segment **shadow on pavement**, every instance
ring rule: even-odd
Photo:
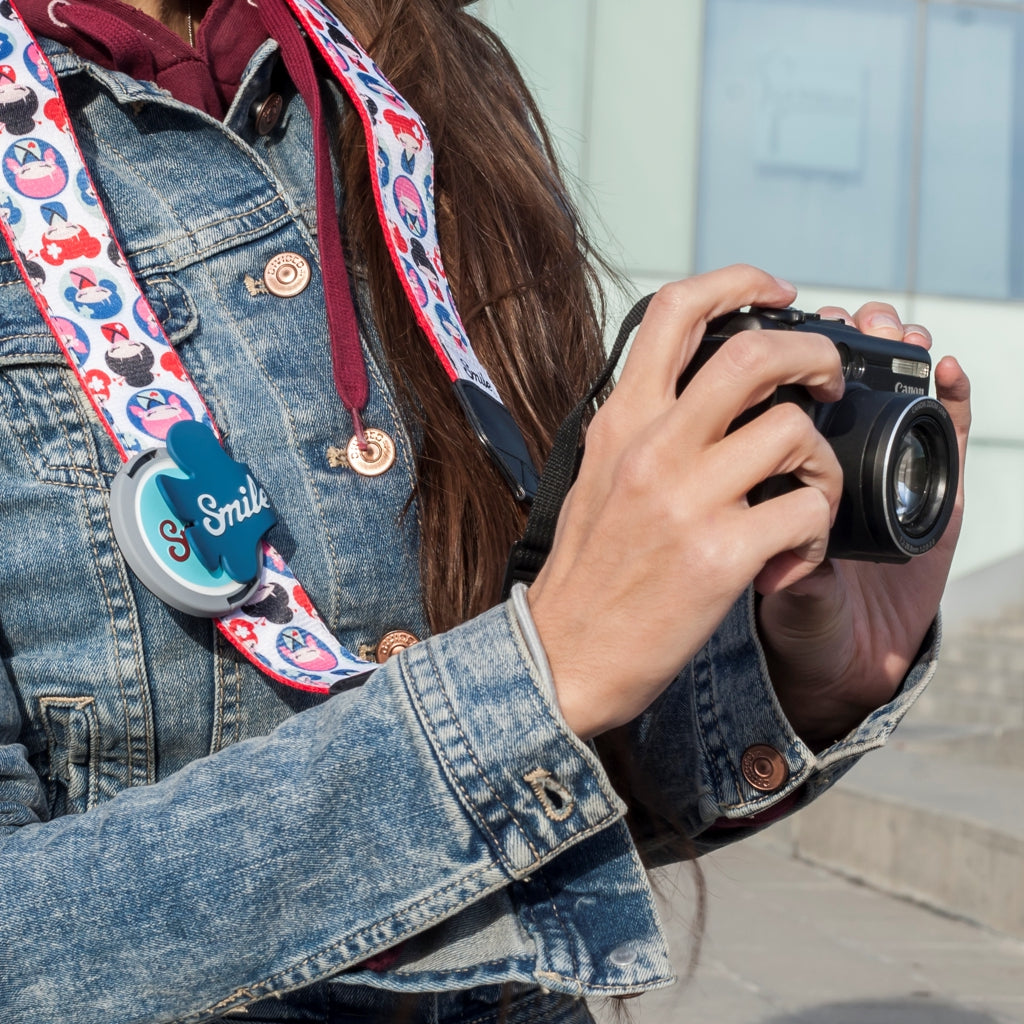
[[[771,1018],[762,1024],[999,1024],[994,1017],[930,999],[908,999],[902,1000],[866,1001],[831,1003],[806,1009],[796,1013]]]

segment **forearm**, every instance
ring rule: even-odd
[[[295,717],[266,737],[247,741],[196,763],[156,786],[128,790],[88,814],[13,826],[34,817],[26,775],[2,797],[10,831],[0,846],[0,1001],[10,1022],[53,1018],[74,1022],[193,1019],[328,976],[436,923],[537,867],[620,816],[621,808],[591,752],[566,730],[542,689],[507,610],[503,608],[411,649],[375,673],[364,687]],[[544,769],[572,796],[570,814],[551,818],[527,777]]]

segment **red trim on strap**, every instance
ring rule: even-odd
[[[401,256],[390,228],[384,205],[379,178],[375,172],[370,172],[375,203],[384,234],[385,242],[397,273],[409,300],[415,316],[451,381],[460,379],[457,371],[436,336],[434,327],[420,306],[413,292],[402,265]],[[345,90],[363,125],[369,159],[374,163],[378,147],[370,112],[349,76],[336,73],[336,79]],[[300,5],[293,5],[291,9],[319,48],[319,43],[311,13]],[[287,0],[269,0],[275,6],[284,6]],[[387,80],[374,64],[374,70],[383,80]],[[427,128],[423,125],[424,135],[429,146]],[[284,50],[282,39],[276,36],[278,40]],[[261,10],[266,1],[261,0]]]

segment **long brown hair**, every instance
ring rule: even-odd
[[[498,37],[454,0],[328,0],[392,82],[424,119],[436,154],[435,197],[443,261],[473,347],[521,428],[537,465],[542,467],[560,423],[604,365],[603,302],[598,272],[612,273],[593,251],[560,173],[547,130],[514,61]],[[472,433],[441,368],[423,340],[383,241],[371,188],[363,132],[356,118],[348,118],[337,141],[346,199],[344,225],[348,246],[367,274],[373,313],[403,408],[423,438],[417,464],[416,500],[421,528],[421,571],[428,621],[435,632],[446,630],[497,603],[509,547],[520,534],[525,516]],[[599,749],[613,783],[630,806],[629,822],[642,848],[659,844],[658,860],[693,857],[693,847],[678,824],[663,816],[655,788],[633,761],[626,730],[599,737]],[[700,933],[704,911],[704,890],[697,872],[696,930]]]
[[[516,66],[498,37],[454,0],[331,0],[338,13],[425,122],[436,154],[435,197],[444,265],[473,346],[520,427],[539,467],[544,461],[558,425],[603,363],[600,292],[584,231],[562,179],[543,123]],[[522,512],[476,440],[435,357],[424,342],[385,246],[372,193],[361,125],[347,117],[338,142],[345,195],[344,231],[355,262],[365,266],[373,313],[404,412],[423,441],[418,457],[416,500],[421,529],[421,572],[428,620],[434,632],[445,630],[493,605],[498,600],[505,559],[522,526]]]
[[[603,302],[598,271],[609,272],[593,251],[563,180],[544,123],[513,60],[498,37],[454,0],[328,0],[425,122],[436,154],[435,199],[444,265],[472,344],[520,427],[538,467],[543,465],[559,424],[599,372],[603,362]],[[520,535],[525,517],[470,430],[447,379],[424,342],[385,247],[372,194],[362,127],[350,116],[340,132],[338,151],[346,200],[343,226],[351,252],[367,273],[373,313],[402,405],[423,440],[417,463],[416,501],[420,519],[422,582],[428,620],[439,633],[492,606],[499,598],[504,565],[512,542]],[[679,823],[664,816],[655,786],[633,759],[626,728],[598,738],[598,748],[612,782],[630,807],[627,820],[642,852],[658,860],[693,859],[696,850]],[[700,868],[694,863],[695,900],[689,974],[696,968],[706,909],[706,893]]]

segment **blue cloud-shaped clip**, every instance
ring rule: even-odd
[[[167,434],[166,448],[173,461],[189,478],[182,479],[162,474],[157,478],[157,485],[168,506],[186,528],[185,533],[189,543],[204,567],[213,574],[220,566],[228,577],[242,584],[250,583],[259,576],[261,565],[260,541],[277,520],[265,492],[255,480],[248,466],[229,457],[209,427],[193,420],[175,423]]]

